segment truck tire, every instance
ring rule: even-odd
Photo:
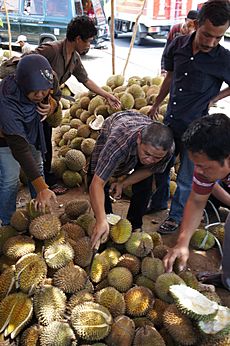
[[[142,46],[144,42],[144,38],[141,34],[139,30],[139,29],[138,27],[136,34],[135,41],[134,39],[134,44],[140,46],[141,44]],[[134,30],[134,25],[133,28]]]
[[[110,34],[110,38],[112,36],[111,33],[111,19],[108,20],[108,25]],[[118,38],[118,34],[116,30],[114,30],[114,38]]]

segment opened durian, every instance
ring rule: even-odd
[[[125,243],[130,237],[132,232],[132,226],[128,219],[120,219],[116,224],[111,227],[110,232],[110,236],[112,240],[116,243],[121,244]]]

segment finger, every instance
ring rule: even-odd
[[[176,258],[177,258],[177,256],[172,254],[167,254],[163,260],[163,262],[166,272],[172,272],[173,266],[174,263]]]
[[[187,260],[186,258],[182,257],[181,257],[179,261],[179,270],[182,271],[186,268]]]

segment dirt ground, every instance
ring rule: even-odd
[[[190,257],[188,263],[188,268],[190,268],[192,272],[196,273],[204,271],[208,271],[213,272],[218,271],[221,263],[221,257],[217,246],[207,251],[190,250]],[[65,203],[70,200],[74,198],[80,198],[80,197],[88,199],[89,198],[88,193],[84,192],[84,187],[70,189],[63,195],[57,196],[57,204],[53,204],[53,212],[58,215],[63,213]],[[147,232],[157,230],[161,222],[166,218],[168,212],[167,210],[161,212],[145,215],[143,221],[143,230]],[[113,203],[113,212],[125,218],[129,205],[129,199],[122,199]],[[229,291],[222,289],[217,288],[216,291],[218,293],[222,300],[223,305],[230,307],[230,296]],[[162,236],[165,245],[171,247],[175,244],[177,237],[178,231],[172,235],[166,235]],[[23,202],[29,200],[29,194],[27,188],[21,186],[19,191],[19,195],[18,200]],[[154,224],[151,222],[154,218]]]

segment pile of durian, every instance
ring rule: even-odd
[[[130,221],[113,215],[107,215],[110,226],[109,239],[101,245],[97,253],[92,250],[90,239],[95,222],[87,199],[75,199],[66,203],[64,213],[58,217],[52,213],[41,214],[35,210],[33,200],[28,203],[26,208],[17,209],[11,219],[11,225],[0,227],[0,345],[45,346],[91,345],[98,346],[154,346],[177,345],[222,346],[230,345],[230,310],[222,305],[219,296],[214,292],[199,292],[200,286],[196,278],[190,271],[178,272],[176,263],[173,273],[165,273],[162,260],[168,249],[163,243],[160,235],[156,232],[148,233],[141,231],[132,232]]]
[[[54,141],[58,149],[58,158],[53,160],[52,171],[69,187],[76,187],[80,185],[87,169],[87,164],[95,145],[95,141],[98,137],[100,126],[103,120],[118,110],[111,107],[104,98],[91,92],[86,92],[75,95],[75,103],[63,98],[61,100],[62,105],[65,110],[60,125],[56,130]],[[124,77],[120,75],[114,75],[109,77],[103,89],[117,96],[121,102],[121,106],[120,110],[132,109],[146,115],[150,109],[160,89],[160,86],[163,80],[161,76],[153,77],[145,77],[141,78],[136,76],[129,78],[127,84],[124,84]],[[166,110],[168,99],[166,98],[165,102],[160,108],[159,120],[163,121],[163,117]],[[61,92],[67,97],[72,94],[65,85]],[[61,121],[57,112],[58,120],[53,119],[54,127]],[[97,118],[97,125],[93,122]]]

